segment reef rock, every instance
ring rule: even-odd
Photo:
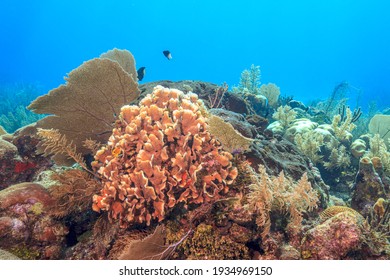
[[[362,231],[361,224],[363,220],[360,216],[353,213],[345,211],[334,216],[310,230],[306,233],[302,241],[301,250],[301,255],[303,259],[322,260],[333,260],[348,259],[347,255],[360,247],[362,243]]]
[[[0,191],[0,248],[10,252],[22,259],[58,259],[68,231],[66,227],[48,215],[46,208],[52,205],[53,201],[48,192],[43,186],[33,183],[21,183]]]
[[[29,181],[33,181],[41,171],[52,165],[52,162],[47,158],[36,154],[36,150],[39,139],[35,136],[36,132],[36,129],[34,124],[18,129],[12,136],[0,139],[0,190],[4,189],[13,184]]]

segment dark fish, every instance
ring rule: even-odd
[[[143,79],[146,72],[145,69],[147,68],[143,67],[140,67],[137,71],[138,80],[141,81],[143,80],[141,79]]]
[[[163,53],[165,57],[167,57],[168,60],[172,59],[172,56],[170,51],[168,50],[164,50]]]

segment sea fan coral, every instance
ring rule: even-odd
[[[260,94],[264,96],[268,99],[268,102],[271,107],[276,107],[278,102],[278,99],[280,95],[280,88],[276,85],[272,83],[268,83],[270,84],[263,84],[260,88]]]
[[[235,130],[233,126],[229,123],[225,122],[222,118],[214,115],[212,115],[206,120],[209,124],[209,129],[212,134],[221,142],[225,150],[231,152],[239,150],[245,151],[250,149],[250,145],[252,144],[253,140],[249,138],[245,137],[239,132]]]
[[[119,50],[115,49],[102,55],[105,58],[96,58],[83,63],[82,65],[70,72],[66,79],[67,83],[52,90],[47,94],[38,98],[29,105],[28,109],[40,114],[51,114],[37,122],[37,127],[45,129],[56,129],[70,141],[71,141],[76,148],[77,153],[84,155],[91,152],[83,146],[83,142],[87,139],[103,142],[107,141],[112,125],[122,106],[137,98],[140,92],[137,86],[134,61],[132,54],[125,50]],[[58,152],[53,159],[60,164],[70,165],[75,163],[66,156]]]
[[[228,185],[232,183],[237,175],[237,169],[232,167],[232,154],[222,150],[222,146],[207,130],[208,126],[202,112],[204,108],[202,103],[195,94],[183,94],[180,90],[164,88],[157,85],[152,94],[148,94],[140,103],[140,106],[126,106],[122,107],[120,116],[106,146],[99,150],[95,156],[96,161],[92,163],[94,169],[101,175],[104,186],[99,195],[93,196],[93,210],[98,211],[102,210],[108,211],[110,221],[119,220],[122,228],[135,223],[145,223],[149,225],[152,220],[162,221],[169,210],[181,203],[186,207],[190,204],[198,204],[215,200],[228,191]]]
[[[356,126],[353,122],[353,116],[352,112],[348,107],[346,110],[346,116],[344,120],[341,114],[339,114],[334,116],[332,122],[332,127],[335,135],[337,139],[344,143],[348,143],[352,139],[352,135],[351,133],[356,127]]]

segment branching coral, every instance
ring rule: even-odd
[[[63,217],[73,213],[81,213],[88,210],[91,206],[92,203],[91,198],[101,187],[99,182],[87,173],[77,169],[73,169],[60,173],[55,173],[52,175],[52,179],[58,182],[50,188],[50,192],[56,203],[50,208],[50,214],[56,217]]]
[[[260,66],[256,66],[252,64],[249,70],[244,70],[241,74],[239,87],[233,88],[234,93],[235,92],[239,92],[256,94],[259,93],[260,77],[261,73],[260,70]]]
[[[290,217],[289,227],[296,233],[301,227],[302,217],[303,212],[308,211],[313,211],[318,205],[319,200],[317,192],[313,189],[312,190],[311,184],[308,180],[307,173],[303,174],[302,178],[295,183],[289,178],[285,177],[283,172],[277,177],[273,178],[273,187],[275,204],[277,209],[278,210],[283,213],[285,212],[289,213]]]
[[[346,109],[346,116],[344,120],[342,118],[341,114],[339,114],[334,116],[332,122],[332,127],[335,135],[337,139],[338,139],[342,142],[348,142],[350,141],[352,137],[351,133],[356,127],[356,125],[352,123],[353,119],[353,115],[352,112],[348,106]]]
[[[296,118],[297,114],[297,112],[287,105],[283,106],[278,107],[277,111],[274,113],[272,117],[275,119],[280,122],[280,124],[284,130],[288,128],[291,123],[293,123]]]
[[[245,207],[249,210],[256,213],[256,223],[259,228],[262,229],[262,235],[263,239],[267,236],[270,230],[271,225],[270,214],[272,208],[273,198],[273,192],[270,186],[272,185],[272,180],[268,175],[264,166],[260,165],[259,168],[259,173],[258,175],[253,171],[251,175],[252,184],[249,186],[250,192],[248,195],[248,203]]]
[[[210,133],[216,137],[222,144],[225,150],[231,152],[239,150],[243,151],[248,150],[253,141],[252,139],[245,137],[235,130],[231,124],[226,122],[221,118],[217,116],[213,115],[206,119],[209,125],[209,129]]]
[[[96,161],[92,163],[93,167],[102,177],[104,186],[100,194],[93,197],[93,210],[98,211],[102,210],[108,211],[110,220],[119,220],[122,228],[137,223],[145,223],[149,225],[152,220],[162,221],[169,210],[181,203],[185,208],[190,204],[198,204],[215,200],[228,191],[228,185],[232,183],[237,175],[237,169],[232,167],[232,155],[222,150],[221,144],[208,132],[206,120],[202,114],[203,104],[194,93],[185,95],[181,91],[156,86],[152,94],[148,94],[140,103],[140,106],[123,106],[119,118],[106,146],[99,150],[95,156]]]
[[[228,86],[225,82],[222,86],[215,88],[213,94],[208,95],[209,103],[210,108],[220,108],[222,100],[223,100],[225,94],[228,90]]]
[[[76,147],[73,142],[69,142],[65,135],[61,135],[59,131],[54,129],[43,129],[37,128],[37,134],[42,140],[41,144],[44,150],[43,151],[45,156],[52,155],[55,157],[59,155],[68,157],[79,164],[84,170],[89,171],[85,163],[81,154],[76,152]]]
[[[319,162],[322,158],[320,154],[321,150],[321,147],[324,143],[324,138],[322,134],[316,132],[316,131],[311,130],[302,134],[296,134],[294,140],[297,147],[301,152],[310,158],[313,163],[315,163]]]
[[[318,206],[318,195],[309,183],[306,172],[298,182],[294,182],[289,178],[284,175],[283,171],[276,177],[270,177],[266,172],[265,167],[260,165],[259,168],[259,175],[252,174],[252,179],[253,183],[249,187],[251,191],[248,195],[248,203],[246,206],[247,209],[256,214],[256,225],[263,230],[261,234],[264,240],[269,233],[271,224],[270,215],[271,211],[286,213],[290,215],[289,228],[294,232],[298,232],[301,226],[303,211],[311,211]]]
[[[333,169],[340,168],[348,167],[350,164],[350,158],[344,145],[340,145],[338,148],[334,148],[332,149],[329,157],[329,161],[323,163],[324,167],[329,170]]]
[[[390,174],[390,153],[388,150],[384,140],[383,140],[379,134],[375,134],[374,136],[370,137],[370,148],[366,155],[367,156],[371,158],[376,157],[380,158],[383,165],[383,169],[385,173]]]

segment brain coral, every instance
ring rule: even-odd
[[[237,175],[237,169],[231,166],[232,154],[222,150],[222,146],[208,131],[202,103],[195,94],[185,94],[178,90],[156,86],[152,94],[149,94],[140,102],[140,106],[126,106],[122,107],[119,119],[109,139],[108,144],[97,152],[93,166],[103,179],[104,185],[99,195],[93,196],[93,210],[98,211],[102,210],[108,211],[110,220],[119,220],[122,228],[135,223],[145,223],[149,225],[152,220],[162,221],[168,211],[180,203],[185,207],[190,204],[198,204],[215,200],[228,191],[228,185],[232,183]]]

